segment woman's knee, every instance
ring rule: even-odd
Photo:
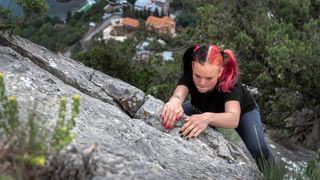
[[[255,159],[256,158],[261,158],[265,159],[269,158],[270,153],[269,149],[266,144],[259,144],[255,145],[250,145],[247,147],[249,151]]]

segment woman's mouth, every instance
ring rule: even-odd
[[[201,87],[197,86],[198,91],[201,92],[205,92],[209,89],[206,87]]]

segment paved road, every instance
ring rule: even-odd
[[[84,43],[90,41],[94,35],[102,31],[111,24],[111,20],[114,19],[121,18],[121,16],[119,15],[112,15],[112,16],[101,23],[96,25],[94,28],[89,30],[80,41],[82,43]]]
[[[121,18],[121,16],[119,15],[112,15],[111,17],[105,20],[101,23],[97,24],[94,28],[89,29],[88,31],[80,41],[81,44],[86,43],[91,40],[94,35],[102,31],[111,24],[111,20],[114,19]],[[64,52],[62,52],[63,55],[69,57],[71,56],[71,52],[70,51],[74,45],[65,48]]]

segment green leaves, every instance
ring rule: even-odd
[[[18,27],[21,27],[21,21],[16,17],[12,16],[10,10],[6,9],[7,8],[0,7],[0,31],[4,30],[10,32],[10,34],[15,33],[16,33],[21,29]],[[45,0],[14,0],[18,3],[17,4],[22,6],[24,13],[25,17],[29,17],[33,14],[43,14],[48,10],[48,6]]]
[[[66,121],[67,114],[67,98],[63,97],[61,98],[58,118],[55,129],[52,131],[46,128],[46,125],[40,117],[42,117],[36,111],[36,104],[34,104],[33,109],[29,112],[27,121],[22,121],[27,123],[21,123],[19,117],[18,104],[15,96],[6,97],[5,92],[4,73],[0,73],[0,135],[1,143],[0,150],[1,154],[0,158],[0,162],[9,162],[11,174],[15,174],[14,179],[22,179],[22,177],[28,177],[28,173],[32,174],[29,170],[36,166],[37,167],[44,167],[46,163],[46,156],[56,152],[62,149],[74,139],[74,135],[71,131],[76,124],[76,119],[79,114],[80,99],[80,95],[74,95],[73,98],[72,108],[69,117],[70,117],[68,121]],[[0,175],[0,179],[5,177]]]
[[[52,145],[55,150],[60,150],[68,144],[71,143],[74,138],[73,132],[72,134],[71,132],[72,128],[74,127],[76,123],[75,118],[78,116],[79,112],[80,100],[80,96],[78,95],[74,95],[73,98],[72,108],[71,117],[67,122],[65,121],[66,115],[66,111],[67,99],[66,97],[62,97],[60,101],[60,105],[58,118],[54,132],[52,141]]]
[[[308,178],[315,179],[319,179],[320,177],[320,149],[318,149],[317,153],[317,157],[309,163],[306,169],[306,174],[310,177]]]
[[[16,0],[17,4],[21,5],[23,9],[26,16],[30,16],[32,14],[42,14],[48,11],[48,5],[45,0]]]
[[[300,28],[304,25],[303,24],[309,20],[310,14],[309,10],[310,4],[310,0],[289,0],[291,1],[283,0],[271,0],[269,3],[274,14],[275,14],[279,21],[283,21],[282,20],[288,24],[292,23],[295,27]]]

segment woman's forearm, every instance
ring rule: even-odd
[[[180,102],[181,105],[183,103],[185,99],[188,94],[188,88],[186,86],[182,85],[178,85],[175,90],[173,94],[169,100],[169,101],[175,98],[179,100]]]
[[[238,126],[239,122],[239,115],[238,117],[237,113],[232,112],[216,113],[215,113],[207,112],[203,114],[208,121],[211,126],[219,127],[224,128],[235,128]]]

